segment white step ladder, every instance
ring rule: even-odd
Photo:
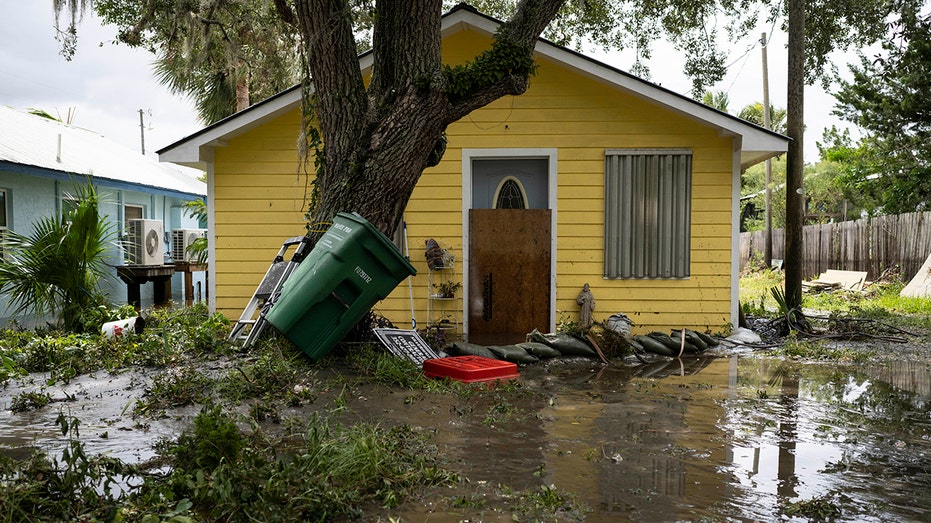
[[[285,241],[232,330],[228,338],[232,343],[243,342],[243,348],[249,348],[259,339],[267,323],[265,315],[278,298],[283,285],[306,256],[308,245],[308,240],[306,236],[291,237]],[[289,260],[285,261],[285,255],[288,249],[293,246],[297,247]]]

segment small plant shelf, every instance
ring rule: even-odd
[[[428,271],[428,323],[427,328],[443,332],[445,340],[458,339],[461,335],[461,318],[462,314],[461,299],[461,283],[455,279],[455,262],[449,261],[446,265],[434,267]]]

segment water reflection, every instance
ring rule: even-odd
[[[722,517],[741,520],[784,521],[790,503],[820,498],[839,506],[845,519],[861,521],[931,521],[931,502],[923,495],[931,486],[931,426],[928,413],[929,397],[921,379],[902,379],[903,374],[915,376],[915,366],[867,371],[830,365],[806,365],[755,357],[734,357],[665,362],[631,368],[608,368],[580,383],[568,369],[566,383],[577,382],[560,390],[557,403],[543,411],[544,427],[551,450],[547,454],[548,481],[585,495],[593,511],[590,521],[672,521]]]

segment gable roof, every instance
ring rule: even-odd
[[[205,183],[173,166],[165,165],[109,140],[97,133],[38,116],[21,112],[6,106],[0,106],[0,171],[12,172],[61,180],[69,180],[79,176],[92,176],[96,183],[110,187],[189,198],[206,196]]]
[[[549,41],[539,38],[535,47],[535,55],[545,58],[593,79],[716,129],[720,135],[735,137],[735,147],[741,150],[741,169],[787,152],[789,138],[709,106]],[[211,161],[213,148],[225,145],[226,141],[295,108],[301,101],[301,88],[297,85],[184,138],[158,151],[160,159],[186,165],[199,165]],[[442,18],[442,37],[464,30],[471,30],[493,35],[501,23],[465,4],[459,4]],[[365,70],[371,67],[373,60],[371,51],[360,55],[360,69]]]

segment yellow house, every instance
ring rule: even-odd
[[[712,332],[737,321],[739,184],[742,169],[787,151],[788,139],[562,47],[540,39],[534,51],[538,68],[525,95],[502,98],[448,127],[448,147],[441,163],[423,173],[404,214],[410,261],[419,272],[375,307],[401,329],[444,321],[467,340],[487,344],[521,340],[531,329],[552,332],[559,321],[579,319],[578,295],[587,282],[596,301],[595,322],[622,311],[634,321],[636,332],[685,327]],[[211,274],[210,305],[232,319],[238,318],[285,239],[303,234],[309,182],[297,169],[302,92],[296,86],[158,151],[161,160],[199,167],[207,171]],[[498,22],[468,8],[458,8],[443,18],[443,58],[449,64],[463,63],[488,47]],[[449,269],[429,270],[423,250],[427,239],[434,239],[456,259]],[[454,298],[438,298],[437,284],[443,280],[462,283]],[[370,54],[359,58],[363,72],[372,66]]]

